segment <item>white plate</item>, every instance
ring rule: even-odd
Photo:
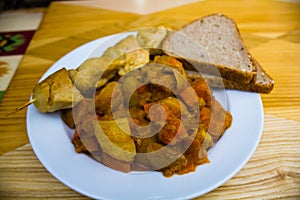
[[[196,171],[185,175],[175,175],[168,179],[158,172],[140,172],[124,173],[116,171],[104,166],[88,156],[84,154],[79,154],[75,152],[71,140],[72,130],[68,129],[61,120],[59,112],[45,114],[40,112],[32,105],[28,106],[27,119],[27,129],[30,142],[35,153],[41,162],[50,173],[63,183],[74,190],[82,194],[95,199],[189,199],[199,196],[217,188],[235,175],[247,162],[255,151],[260,139],[263,127],[263,109],[261,100],[259,94],[237,91],[226,91],[226,103],[224,106],[233,114],[233,121],[232,125],[216,145],[209,153],[210,164],[198,166]],[[41,80],[62,67],[71,68],[75,68],[87,58],[95,53],[94,49],[98,49],[100,45],[104,45],[103,50],[128,34],[124,33],[98,39],[84,45],[72,51],[55,63],[44,75]]]

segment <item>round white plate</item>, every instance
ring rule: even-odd
[[[30,142],[36,155],[41,162],[50,173],[63,183],[74,190],[82,194],[95,199],[188,199],[196,197],[206,193],[218,187],[235,175],[247,162],[255,151],[260,139],[263,127],[263,107],[259,94],[230,90],[226,90],[226,100],[221,102],[231,113],[233,117],[233,121],[232,125],[209,153],[208,156],[211,163],[198,166],[196,171],[183,175],[175,175],[170,178],[166,178],[160,172],[138,172],[124,173],[110,169],[86,155],[76,153],[71,142],[71,138],[73,130],[68,129],[61,119],[59,112],[53,113],[41,113],[32,105],[28,106],[27,119],[27,129]],[[64,67],[68,69],[78,67],[82,62],[95,53],[95,49],[104,51],[108,47],[125,37],[129,33],[121,33],[92,41],[74,50],[63,57],[52,66],[44,75],[41,80],[61,68]],[[100,50],[99,46],[104,46]]]

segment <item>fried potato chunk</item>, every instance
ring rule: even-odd
[[[128,120],[124,118],[124,119],[113,120],[109,121],[96,121],[93,123],[94,133],[103,151],[112,157],[122,161],[129,162],[133,161],[136,153],[136,149],[134,141],[129,134],[130,134],[130,130]]]

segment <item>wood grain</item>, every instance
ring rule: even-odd
[[[65,186],[48,173],[35,156],[28,141],[26,129],[26,109],[6,118],[3,116],[28,100],[34,86],[47,69],[61,57],[73,49],[91,40],[111,34],[140,27],[163,25],[175,29],[192,20],[207,14],[221,12],[236,20],[246,44],[253,55],[275,80],[275,89],[269,94],[261,94],[265,113],[265,120],[262,138],[258,147],[251,159],[238,174],[219,188],[196,199],[300,199],[300,81],[299,77],[300,69],[300,17],[300,3],[267,0],[263,1],[254,1],[244,0],[238,1],[230,0],[225,3],[215,0],[206,0],[146,15],[139,15],[96,8],[68,5],[54,1],[46,12],[45,17],[34,37],[0,105],[0,197],[4,199],[16,199],[20,198],[31,199],[39,198],[44,199],[84,199],[86,198]]]

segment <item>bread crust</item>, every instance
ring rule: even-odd
[[[210,87],[215,88],[222,88],[239,90],[253,92],[261,93],[265,93],[267,94],[271,92],[273,90],[274,86],[274,81],[270,75],[262,68],[258,62],[254,59],[253,61],[257,69],[257,73],[255,79],[252,79],[249,83],[233,81],[219,76],[215,76],[210,74],[202,73],[201,74],[194,71],[185,71],[187,72],[187,76],[191,79],[195,79],[199,77],[200,76],[205,79],[205,80]]]
[[[257,74],[256,70],[255,72],[250,72],[238,71],[234,69],[226,67],[226,66],[212,64],[207,62],[201,62],[190,60],[188,61],[182,58],[177,58],[182,62],[184,63],[184,68],[187,70],[192,70],[197,72],[202,73],[208,74],[216,76],[220,76],[225,79],[232,80],[232,81],[248,83],[256,79]]]

